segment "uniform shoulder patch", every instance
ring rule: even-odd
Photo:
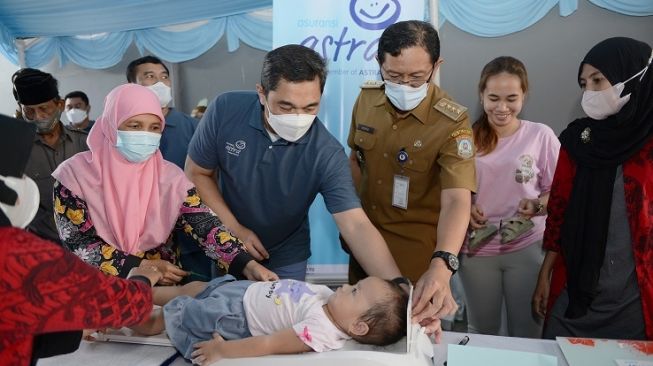
[[[457,137],[456,136],[457,154],[458,156],[464,159],[468,159],[474,156],[474,148],[473,139],[471,135],[464,135],[462,134]]]
[[[473,133],[471,129],[467,128],[461,128],[452,132],[450,136],[452,138],[457,138],[460,136],[465,136],[469,137],[472,136]]]
[[[360,87],[362,89],[380,89],[384,84],[384,82],[379,80],[367,80],[363,82]]]
[[[467,109],[468,108],[461,105],[446,98],[442,98],[432,107],[442,113],[454,121],[458,121]]]
[[[460,128],[453,131],[450,135],[450,139],[456,140],[457,154],[458,156],[464,159],[468,159],[474,156],[475,149],[474,148],[473,137],[473,133],[472,129],[468,128]]]

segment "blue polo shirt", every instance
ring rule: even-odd
[[[322,194],[328,211],[333,214],[361,206],[353,185],[348,159],[341,144],[334,138],[317,118],[307,133],[295,143],[280,139],[273,143],[264,126],[261,103],[256,92],[228,92],[217,97],[208,107],[190,144],[188,153],[195,163],[206,169],[218,169],[221,192],[228,206],[239,222],[255,232],[270,254],[269,267],[274,268],[306,260],[310,255],[310,238],[308,216],[309,208],[318,193]]]
[[[198,125],[198,120],[187,115],[171,107],[168,113],[165,117],[165,125],[160,142],[160,150],[164,159],[178,165],[183,171],[187,154],[189,144]]]

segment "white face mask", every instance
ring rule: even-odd
[[[117,141],[115,146],[125,159],[133,163],[141,163],[148,160],[159,148],[160,144],[161,134],[144,131],[127,131],[117,130]]]
[[[640,82],[649,66],[653,58],[653,54],[648,62],[647,66],[639,72],[625,81],[616,84],[608,89],[598,91],[584,90],[581,105],[585,113],[591,118],[597,120],[603,120],[612,115],[617,114],[630,99],[630,94],[620,97],[623,91],[626,83],[641,75]]]
[[[282,114],[278,115],[272,114],[266,102],[266,108],[268,112],[268,122],[276,134],[285,140],[290,142],[294,142],[301,138],[310,128],[316,116],[311,114]]]
[[[0,207],[11,223],[13,227],[24,228],[32,221],[38,210],[40,196],[38,187],[32,179],[24,175],[23,178],[19,178],[0,175],[0,180],[4,181],[7,186],[15,191],[18,197],[15,205],[11,205],[0,202]]]
[[[66,123],[67,125],[72,124],[76,124],[80,123],[86,119],[87,115],[87,111],[80,109],[75,108],[68,110],[65,112],[66,118],[68,123]]]
[[[386,80],[385,83],[385,94],[393,105],[401,111],[409,111],[417,107],[426,96],[428,91],[428,82],[425,83],[417,88],[406,85],[397,84]]]
[[[171,88],[162,82],[158,82],[148,87],[146,87],[155,93],[160,102],[162,108],[167,107],[172,100]]]

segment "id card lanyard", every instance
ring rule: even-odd
[[[408,176],[403,175],[399,174],[394,174],[393,187],[392,206],[407,210],[408,198],[409,186],[410,180]],[[396,157],[397,161],[401,167],[401,171],[403,174],[403,168],[404,164],[408,161],[409,157],[408,153],[405,150],[405,148],[401,148],[398,152]]]

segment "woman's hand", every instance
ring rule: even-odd
[[[485,217],[483,212],[480,206],[474,204],[471,206],[470,223],[471,228],[475,230],[478,229],[485,227],[487,222],[487,218]]]
[[[153,286],[163,278],[163,274],[159,271],[157,267],[152,265],[153,266],[141,266],[132,268],[127,275],[127,279],[133,276],[143,276],[149,279],[151,286]]]
[[[538,280],[532,299],[532,312],[540,318],[545,319],[548,302],[548,299],[550,291],[550,282],[548,278],[540,276],[538,276]]]
[[[524,198],[520,200],[518,206],[517,213],[521,215],[529,218],[538,214],[538,204],[541,205],[539,200],[533,199]]]
[[[279,278],[276,273],[273,272],[254,260],[250,260],[243,269],[242,274],[248,279],[254,281],[271,281],[278,280]]]
[[[157,283],[161,285],[173,285],[178,283],[185,277],[190,274],[177,266],[167,261],[159,259],[147,260],[149,259],[143,259],[138,267],[148,268],[155,267],[162,275],[162,277]]]

